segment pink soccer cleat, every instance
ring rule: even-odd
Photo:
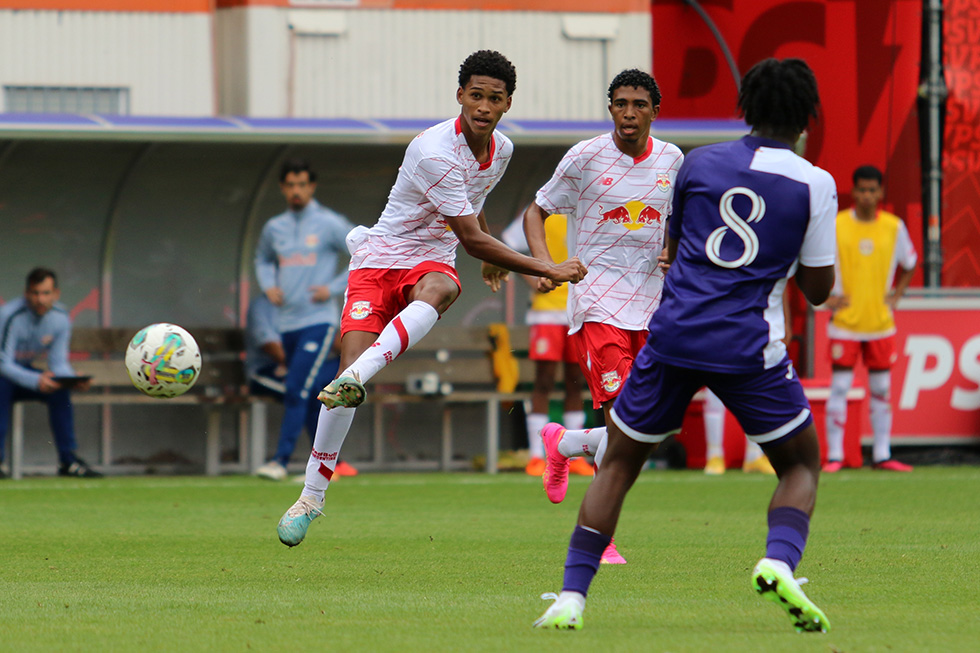
[[[600,564],[626,564],[627,562],[617,550],[614,540],[611,540],[610,543],[604,551],[601,557]]]
[[[893,459],[888,459],[873,464],[872,469],[877,470],[900,472],[911,472],[914,468],[910,465],[905,464]]]
[[[559,452],[558,445],[566,430],[562,425],[555,423],[547,423],[540,433],[546,450],[546,465],[542,475],[543,485],[549,500],[553,503],[559,503],[563,501],[567,492],[568,480],[569,458]]]
[[[842,461],[832,460],[828,460],[824,465],[822,469],[823,473],[836,473],[840,471],[843,467]]]

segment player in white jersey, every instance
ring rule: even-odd
[[[813,72],[802,59],[766,60],[753,66],[742,81],[738,104],[753,132],[737,141],[711,145],[689,151],[677,178],[668,244],[668,270],[661,304],[650,322],[650,334],[612,410],[606,455],[583,500],[566,558],[563,591],[534,626],[563,629],[581,629],[586,595],[615,529],[626,495],[653,449],[668,435],[679,432],[690,400],[703,385],[715,392],[753,440],[762,445],[780,479],[768,505],[765,555],[755,566],[750,580],[756,592],[783,608],[798,631],[821,632],[831,628],[825,615],[803,592],[793,574],[804,553],[816,497],[820,468],[819,446],[809,404],[784,346],[781,296],[790,276],[813,305],[826,301],[834,281],[834,219],[837,209],[836,185],[832,176],[794,154],[792,148],[812,117],[816,117],[819,98]],[[719,605],[705,600],[702,606],[716,617]],[[739,619],[737,609],[728,618]]]
[[[457,243],[483,262],[484,281],[496,292],[509,270],[545,278],[544,286],[581,281],[587,269],[574,257],[558,265],[520,254],[489,235],[483,211],[484,200],[505,172],[513,147],[509,139],[494,128],[511,105],[517,77],[513,65],[498,52],[483,50],[470,55],[460,67],[456,98],[462,109],[458,117],[428,129],[410,143],[380,222],[370,229],[353,229],[347,240],[352,256],[346,301],[341,320],[341,374],[318,395],[323,403],[301,497],[281,519],[277,530],[281,541],[291,547],[301,542],[311,521],[321,513],[324,496],[356,409],[365,399],[364,383],[425,335],[462,290],[454,266]]]
[[[535,201],[525,213],[525,228],[533,255],[550,261],[544,242],[543,219],[551,213],[567,213],[569,250],[591,270],[587,278],[570,289],[568,307],[571,338],[577,350],[580,366],[589,384],[595,408],[602,407],[608,423],[609,411],[646,337],[649,320],[659,303],[664,278],[657,261],[663,249],[666,223],[672,209],[673,184],[684,157],[678,147],[650,136],[650,127],[660,111],[661,94],[653,77],[633,68],[619,73],[608,86],[609,110],[615,124],[614,131],[576,144],[563,158],[550,181],[538,191]],[[567,488],[569,457],[593,454],[597,465],[601,465],[606,428],[569,430],[552,422],[541,431],[547,454],[543,482],[550,501],[562,502]],[[622,556],[610,549],[603,561],[624,563]]]

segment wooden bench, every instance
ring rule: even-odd
[[[78,374],[93,376],[91,390],[72,394],[74,405],[94,405],[102,407],[101,464],[111,469],[113,433],[111,407],[122,405],[156,406],[199,405],[207,412],[205,473],[213,476],[223,471],[253,471],[265,462],[268,441],[267,418],[269,398],[249,396],[242,363],[243,331],[232,328],[189,328],[201,348],[203,361],[201,377],[189,393],[172,399],[149,398],[133,388],[123,362],[126,346],[137,328],[74,328],[71,342],[72,364]],[[420,464],[415,467],[449,469],[462,466],[452,459],[453,407],[465,404],[485,404],[486,470],[496,474],[502,405],[530,397],[529,390],[507,393],[498,393],[491,358],[494,346],[488,327],[436,327],[420,342],[369,382],[367,407],[372,411],[372,459],[364,464],[365,469],[384,469],[385,417],[392,404],[434,403],[442,406],[440,458],[435,464]],[[239,461],[229,465],[220,462],[221,418],[229,409],[239,411]],[[23,402],[15,404],[11,434],[11,477],[20,479],[23,474]],[[520,365],[520,379],[533,380],[533,364],[527,360],[527,327],[515,327],[510,330],[511,344]],[[449,392],[426,395],[408,392],[406,381],[433,373]]]
[[[528,387],[504,393],[498,391],[493,369],[492,356],[495,346],[488,327],[437,327],[418,343],[373,378],[367,387],[368,395],[366,406],[372,411],[372,460],[363,466],[368,469],[383,467],[385,444],[384,427],[387,410],[394,404],[436,403],[442,406],[440,457],[437,462],[416,466],[446,470],[457,468],[471,468],[470,462],[453,461],[453,407],[467,404],[483,404],[486,458],[484,468],[487,473],[496,473],[500,438],[500,414],[505,405],[530,398],[530,382],[533,378],[533,363],[527,359],[528,329],[523,326],[509,328],[510,346],[519,366],[519,377]],[[432,374],[440,386],[449,384],[436,393],[424,394],[409,391],[406,382]]]
[[[170,399],[151,398],[133,388],[124,364],[125,349],[138,328],[78,328],[73,329],[71,344],[72,365],[78,374],[92,376],[92,388],[87,392],[72,393],[73,405],[97,405],[102,407],[101,466],[112,467],[112,418],[110,408],[115,405],[163,406],[186,405],[200,405],[207,413],[205,448],[205,472],[213,476],[220,472],[220,429],[222,413],[229,407],[244,411],[254,400],[246,391],[241,353],[244,345],[243,332],[239,329],[203,328],[190,329],[201,349],[203,362],[201,375],[193,388],[184,395]],[[12,418],[10,471],[13,479],[20,479],[23,474],[24,423],[23,402],[18,402],[14,407]],[[238,465],[244,471],[249,463],[241,458]],[[240,455],[244,456],[245,447],[239,446]],[[244,435],[240,433],[240,439],[244,445]]]

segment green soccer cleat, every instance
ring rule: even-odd
[[[790,617],[797,632],[829,632],[830,624],[825,614],[805,595],[800,586],[807,579],[796,580],[788,565],[784,562],[763,557],[757,564],[752,575],[752,585],[754,590],[764,598],[781,606]]]
[[[280,520],[277,529],[278,535],[281,542],[290,547],[295,546],[302,542],[312,520],[321,515],[324,501],[317,501],[313,496],[301,495],[299,499],[290,507]]]
[[[356,374],[351,376],[343,376],[339,377],[324,387],[317,397],[327,408],[342,407],[356,407],[363,403],[366,397],[366,391]]]
[[[564,630],[582,630],[584,623],[583,615],[584,605],[584,597],[577,594],[566,593],[566,597],[560,597],[553,593],[546,593],[541,595],[542,599],[555,601],[542,616],[533,623],[533,628]]]

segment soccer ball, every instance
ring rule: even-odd
[[[148,396],[163,398],[171,398],[184,394],[194,385],[200,374],[202,361],[199,347],[189,332],[177,325],[166,323],[156,323],[143,328],[133,337],[126,350],[125,363],[130,378],[135,387]]]

